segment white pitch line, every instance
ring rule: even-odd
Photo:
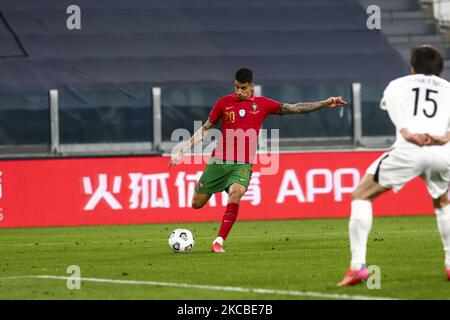
[[[281,295],[320,298],[356,300],[397,300],[397,299],[386,297],[375,297],[355,295],[339,294],[331,294],[316,292],[301,291],[279,290],[256,288],[249,288],[225,286],[205,285],[181,283],[150,281],[126,280],[105,279],[99,278],[80,278],[63,276],[43,275],[29,275],[25,276],[20,276],[0,277],[0,280],[34,279],[70,280],[72,281],[77,280],[88,282],[94,282],[120,284],[143,285],[184,288],[193,289],[224,291],[264,294]]]

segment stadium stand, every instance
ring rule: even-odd
[[[367,32],[365,13],[357,1],[346,0],[337,2],[332,0],[310,1],[256,1],[246,4],[236,1],[196,1],[165,1],[163,6],[159,1],[134,1],[124,4],[119,1],[76,1],[82,10],[82,30],[68,30],[65,23],[67,6],[72,2],[62,1],[40,1],[38,6],[35,1],[2,1],[2,12],[5,20],[21,42],[29,58],[8,57],[8,52],[20,52],[19,44],[11,41],[11,35],[2,28],[2,37],[8,36],[9,40],[5,45],[6,53],[2,53],[1,72],[10,76],[0,78],[0,88],[11,90],[34,88],[43,89],[58,88],[65,85],[85,86],[111,84],[137,84],[156,85],[198,83],[228,83],[230,74],[240,65],[247,65],[258,70],[258,80],[262,84],[293,82],[298,83],[334,83],[384,80],[397,75],[403,71],[399,58],[379,32]]]
[[[438,22],[432,14],[433,8],[431,3],[427,1],[407,0],[398,0],[394,1],[384,0],[360,0],[360,3],[366,8],[370,5],[378,5],[381,10],[381,29],[392,46],[401,54],[405,61],[409,61],[410,53],[410,48],[415,44],[429,44],[434,46],[440,50],[446,59],[444,72],[442,77],[450,81],[450,62],[448,44],[444,33],[441,32]],[[428,3],[422,9],[421,3]]]
[[[197,91],[185,94],[172,88],[188,91],[195,86],[217,86],[219,92],[225,92],[236,69],[245,66],[255,69],[257,83],[265,87],[264,94],[281,100],[311,98],[328,95],[330,91],[347,94],[352,83],[357,82],[379,84],[406,73],[407,65],[379,30],[368,30],[366,26],[367,15],[358,0],[279,0],[237,1],[175,0],[161,1],[137,0],[126,2],[116,0],[76,1],[81,10],[81,30],[69,30],[66,26],[67,8],[73,1],[60,1],[0,0],[0,35],[2,44],[0,50],[0,97],[1,101],[0,144],[49,144],[48,135],[48,90],[57,88],[60,92],[60,127],[62,143],[116,142],[145,141],[152,139],[152,129],[145,121],[151,118],[151,109],[143,109],[151,105],[150,88],[156,86],[163,88],[163,119],[165,140],[173,128],[185,127],[188,120],[203,120],[213,101],[203,99],[192,107],[203,106],[205,111],[193,114],[193,109],[187,109],[171,120],[170,115],[177,111],[176,107],[189,104]],[[303,134],[329,136],[347,136],[352,134],[351,113],[346,123],[333,128],[334,119],[320,119],[327,131],[309,129],[307,120],[300,133],[297,125],[280,122],[269,123],[269,127],[286,126],[285,137],[296,137]],[[303,94],[299,95],[295,86],[304,86]],[[41,119],[38,126],[25,119]],[[21,123],[20,127],[7,126],[11,123]],[[173,96],[164,95],[171,90],[175,90]],[[314,86],[328,86],[323,90]]]

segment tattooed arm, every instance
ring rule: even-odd
[[[193,147],[199,143],[204,139],[206,135],[208,130],[215,126],[214,125],[214,124],[208,120],[207,120],[194,134],[182,147],[182,149],[170,160],[168,164],[169,168],[178,163],[182,158],[185,152],[189,150]]]
[[[331,97],[326,100],[314,102],[301,102],[293,104],[284,103],[281,108],[279,114],[301,114],[310,112],[326,108],[332,108],[337,106],[346,105],[347,103],[340,97]]]

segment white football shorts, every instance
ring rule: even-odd
[[[366,173],[374,176],[374,180],[383,187],[393,189],[394,192],[398,192],[406,183],[418,176],[425,180],[429,194],[435,199],[448,191],[450,180],[450,167],[447,161],[443,158],[415,145],[402,145],[394,148],[390,151],[383,154],[368,167]]]

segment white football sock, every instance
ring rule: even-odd
[[[222,247],[223,245],[224,239],[222,237],[218,236],[213,242],[214,243],[219,243]]]
[[[438,228],[444,248],[445,254],[445,265],[447,269],[450,269],[450,205],[446,205],[445,207],[441,208],[437,208],[435,209],[437,221]]]
[[[365,200],[353,200],[351,204],[351,214],[349,224],[350,249],[351,251],[351,270],[359,270],[366,262],[366,251],[368,236],[372,226],[372,202]]]

